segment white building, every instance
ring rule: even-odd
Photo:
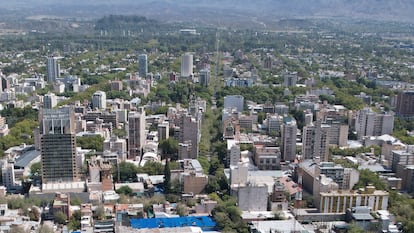
[[[46,94],[43,98],[43,108],[51,109],[57,106],[57,96],[53,93],[50,93]]]
[[[183,77],[187,78],[192,76],[193,74],[193,54],[189,53],[187,53],[182,56],[181,69],[181,77]]]
[[[296,142],[297,128],[296,121],[292,119],[293,120],[289,121],[282,125],[282,130],[281,134],[282,142],[282,156],[283,160],[288,161],[294,161],[296,158]]]
[[[106,109],[106,93],[102,91],[98,91],[94,93],[92,97],[92,103],[93,109],[99,109],[103,110]]]
[[[384,113],[380,114],[375,112],[370,108],[364,108],[358,112],[356,117],[355,126],[357,133],[358,138],[362,139],[361,138],[365,136],[380,136],[386,134],[392,135],[393,131],[394,121],[394,117],[392,114],[388,114]]]

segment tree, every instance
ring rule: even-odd
[[[54,221],[59,224],[65,224],[67,220],[67,216],[61,211],[58,211],[54,213]]]
[[[119,180],[122,182],[128,181],[131,182],[137,180],[136,175],[138,171],[138,169],[134,164],[127,162],[124,161],[118,164],[118,166],[119,168],[114,167],[113,174],[113,176],[115,180]],[[118,179],[118,168],[119,170],[120,177]]]
[[[98,135],[96,136],[86,136],[78,137],[76,138],[76,142],[77,146],[81,147],[85,149],[91,149],[97,151],[103,151],[103,145],[104,139],[102,136]]]
[[[164,190],[165,194],[169,194],[171,191],[171,176],[170,163],[168,158],[167,157],[164,172]]]
[[[30,174],[32,175],[37,174],[41,174],[41,162],[36,162],[38,163],[33,163],[30,168]]]
[[[52,227],[47,225],[42,224],[41,226],[40,224],[40,226],[36,232],[39,233],[54,233],[54,231]]]
[[[188,209],[186,205],[182,204],[177,204],[176,210],[177,214],[181,217],[189,215],[188,214]]]
[[[105,219],[105,210],[103,206],[101,205],[102,206],[98,206],[95,210],[93,214],[94,219],[101,220]]]
[[[386,185],[384,184],[376,173],[371,171],[367,169],[362,169],[361,171],[360,169],[360,174],[358,183],[354,186],[354,189],[364,188],[368,185],[372,185],[375,186],[376,189],[381,190],[386,190]]]
[[[76,209],[70,218],[68,225],[68,228],[71,230],[79,230],[81,227],[81,211]]]
[[[50,226],[43,224],[41,226],[40,224],[39,230],[38,228],[36,232],[39,233],[54,233],[53,228]]]
[[[133,191],[129,186],[125,185],[123,186],[122,186],[118,189],[115,191],[119,194],[128,195],[126,196],[131,196],[133,195]]]
[[[177,155],[178,151],[178,141],[171,137],[167,138],[169,139],[163,140],[159,143],[159,147],[162,151],[163,158],[170,158],[174,160],[178,159]]]

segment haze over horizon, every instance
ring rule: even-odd
[[[222,1],[214,0],[183,0],[178,2],[170,0],[142,0],[138,1],[128,0],[91,0],[87,1],[75,0],[68,2],[63,2],[59,0],[41,0],[5,1],[1,1],[0,9],[11,15],[29,16],[41,14],[80,17],[95,18],[110,14],[134,14],[162,20],[181,21],[208,21],[215,17],[225,17],[232,16],[233,18],[256,17],[261,20],[274,20],[284,18],[337,18],[366,19],[407,22],[414,22],[414,17],[411,12],[414,12],[414,1],[406,0],[359,0],[292,0],[288,1],[282,0],[261,0],[252,2],[247,0],[226,0]]]

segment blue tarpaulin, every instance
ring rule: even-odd
[[[165,228],[180,227],[195,226],[199,227],[204,230],[209,230],[213,229],[216,225],[215,221],[211,217],[207,216],[189,216],[187,217],[164,218],[154,218],[134,219],[130,219],[131,227],[136,229],[147,228]]]

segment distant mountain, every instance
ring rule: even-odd
[[[254,0],[139,0],[73,0],[69,1],[53,0],[22,0],[20,1],[6,1],[0,5],[0,9],[14,10],[23,14],[49,14],[56,13],[69,16],[99,17],[110,14],[132,14],[143,15],[150,18],[163,19],[181,21],[189,21],[191,20],[208,23],[214,23],[221,20],[234,20],[238,17],[242,19],[254,17],[260,20],[273,20],[283,18],[320,18],[341,17],[357,19],[369,19],[414,22],[414,0]]]

